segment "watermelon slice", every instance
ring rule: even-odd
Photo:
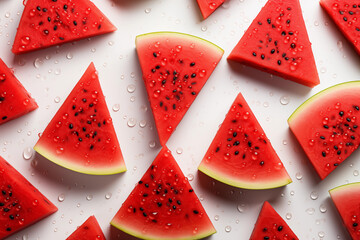
[[[92,239],[97,240],[104,240],[106,239],[95,217],[94,216],[90,216],[87,220],[70,235],[66,240],[88,240]]]
[[[136,36],[136,47],[143,75],[144,80],[159,136],[161,145],[165,145],[167,141],[181,120],[211,74],[220,60],[223,54],[223,50],[215,45],[205,40],[186,34],[170,32],[158,32]]]
[[[0,58],[0,125],[11,120],[19,117],[38,108],[38,106],[33,98],[29,94],[19,81],[16,78],[13,73]]]
[[[6,161],[0,156],[0,189],[2,193],[0,196],[0,239],[3,239],[37,222],[57,211],[58,209],[15,169]]]
[[[115,31],[117,29],[94,4],[88,0],[27,0],[24,11],[22,15],[16,35],[12,50],[13,54],[19,54],[28,52],[81,39],[95,36]]]
[[[199,6],[201,13],[204,19],[205,19],[209,16],[219,7],[223,4],[225,0],[197,0],[197,2]]]
[[[249,240],[271,240],[275,239],[298,240],[297,236],[293,232],[287,224],[281,217],[273,208],[267,201],[265,201],[259,215],[251,236]]]
[[[359,108],[360,97],[359,93],[360,89],[360,81],[354,81],[336,85],[322,91],[310,98],[297,109],[293,113],[288,120],[289,127],[299,142],[321,179],[323,179],[329,174],[355,150],[358,148],[360,141],[360,133],[358,128],[359,124],[360,114]]]
[[[279,187],[286,185],[292,182],[286,170],[260,125],[240,92],[230,109],[202,161],[199,167],[200,171],[208,175],[221,182],[237,187],[249,189],[267,189]]]
[[[320,0],[320,4],[337,26],[339,29],[354,47],[358,54],[360,54],[360,20],[358,20],[360,16],[360,2],[357,0]]]
[[[174,240],[179,239],[199,239],[210,235],[216,232],[201,203],[170,152],[165,146],[161,151],[147,171],[126,200],[111,222],[111,225],[129,234],[144,239],[170,239]]]
[[[310,43],[300,7],[299,0],[269,0],[252,23],[244,35],[228,57],[229,60],[233,60],[282,77],[310,87],[314,87],[320,83]]]
[[[67,98],[61,107],[46,128],[33,149],[56,164],[75,171],[88,174],[99,175],[115,174],[125,171],[126,169],[121,150],[118,141],[99,81],[97,72],[92,62],[87,70]]]
[[[332,199],[338,211],[347,230],[351,236],[353,240],[360,240],[360,184],[358,181],[357,183],[353,183],[340,186],[330,190],[329,192]]]

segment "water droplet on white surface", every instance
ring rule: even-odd
[[[323,204],[321,204],[319,208],[319,209],[321,213],[325,213],[327,210],[326,206]]]
[[[203,26],[200,28],[202,29],[200,30],[204,32],[207,31],[207,26]]]
[[[219,219],[219,215],[215,215],[214,218],[215,221],[218,221]]]
[[[66,58],[70,60],[71,59],[73,58],[73,54],[71,53],[67,53]]]
[[[130,84],[127,88],[128,92],[131,93],[135,92],[136,88],[137,87],[133,84]]]
[[[114,112],[118,112],[120,109],[120,104],[114,104],[112,108],[112,109]]]
[[[131,78],[135,78],[135,73],[133,72],[131,72],[130,76]]]
[[[131,96],[130,98],[130,102],[134,102],[136,98],[135,96]]]
[[[320,238],[324,238],[325,234],[322,230],[321,232],[318,233],[318,235]]]
[[[92,48],[91,51],[91,52],[95,53],[93,52],[96,52],[96,48]]]
[[[10,12],[6,12],[5,15],[6,18],[9,18],[10,16]]]
[[[282,105],[286,105],[289,104],[290,100],[291,99],[287,96],[283,96],[280,98],[280,102]]]
[[[245,204],[239,204],[237,207],[238,211],[241,213],[243,213],[245,210]]]
[[[343,43],[340,39],[337,43],[337,47],[338,47],[341,52],[343,48]]]
[[[109,41],[108,44],[109,46],[113,46],[114,42],[113,41]]]
[[[24,149],[23,154],[23,158],[26,160],[28,160],[32,158],[34,152],[32,148],[28,147]]]
[[[110,193],[108,193],[105,195],[105,199],[107,199],[107,200],[111,198],[112,197],[112,193],[108,192]]]
[[[313,208],[309,208],[305,210],[309,215],[313,215],[315,213],[315,209]]]
[[[79,202],[77,205],[77,207],[78,209],[81,205]]]
[[[61,193],[63,194],[61,194],[58,196],[58,200],[59,202],[63,202],[65,199],[65,194]]]
[[[286,217],[287,220],[290,220],[292,218],[292,214],[291,213],[287,213],[285,217]]]
[[[93,195],[87,195],[86,198],[86,200],[91,201],[93,199]]]
[[[33,63],[34,67],[38,69],[39,68],[43,65],[43,60],[39,58],[36,58]]]
[[[290,191],[290,195],[293,196],[294,196],[295,192],[294,191]]]
[[[32,168],[33,167],[37,167],[38,163],[39,162],[35,159],[31,161]]]
[[[147,123],[146,120],[142,120],[139,122],[139,126],[142,128],[146,127]]]
[[[353,175],[355,176],[359,176],[359,171],[358,170],[354,170]]]
[[[283,145],[287,145],[287,140],[283,140],[282,144],[283,142]]]
[[[58,229],[56,228],[55,227],[54,232],[57,232]]]
[[[318,193],[315,191],[314,191],[310,193],[310,197],[313,201],[314,200],[318,199]]]
[[[59,98],[58,96],[54,98],[54,102],[57,103],[59,103],[61,99],[60,100],[60,96]]]
[[[130,118],[127,123],[128,126],[132,128],[133,127],[136,125],[136,119],[134,118]]]
[[[155,141],[150,141],[149,143],[149,147],[152,148],[154,148],[156,145]]]
[[[176,153],[178,154],[182,154],[183,150],[183,149],[179,147],[179,148],[176,149]]]
[[[267,108],[269,107],[269,103],[268,102],[264,102],[263,105],[266,109]]]
[[[231,230],[231,225],[230,227],[229,225],[225,227],[225,231],[228,232],[232,231]]]
[[[149,14],[151,12],[151,8],[147,8],[143,11],[147,14]]]
[[[319,22],[318,21],[314,21],[314,25],[317,26],[319,26]]]
[[[27,235],[23,235],[22,238],[22,240],[28,240],[28,239]]]
[[[188,174],[187,177],[189,181],[192,181],[194,179],[194,175],[192,174]]]
[[[72,219],[70,219],[69,222],[69,224],[72,224]]]
[[[301,180],[303,177],[303,175],[299,172],[297,172],[295,176],[297,180]]]
[[[57,69],[54,71],[55,75],[60,75],[61,74],[61,70],[59,69]]]

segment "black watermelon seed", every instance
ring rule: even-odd
[[[291,21],[289,20],[287,20],[287,24],[290,24]]]
[[[181,205],[181,201],[179,200],[177,200],[177,204],[180,205]]]
[[[354,3],[353,8],[357,8],[357,5],[355,4]]]
[[[286,32],[284,31],[282,31],[281,35],[284,36],[286,35]]]
[[[355,135],[354,137],[352,134],[351,139],[355,140]]]
[[[133,208],[133,212],[135,213],[136,212],[136,208]]]
[[[35,8],[39,11],[41,11],[41,7],[39,6],[38,6]]]
[[[9,215],[9,218],[12,220],[14,220],[15,217],[13,215]]]
[[[231,141],[232,139],[233,138],[228,138],[227,141]]]
[[[140,180],[138,183],[141,184],[144,182]]]
[[[0,101],[4,101],[6,99],[4,97],[0,97]]]
[[[359,106],[354,106],[355,109],[359,111]]]
[[[149,184],[145,183],[147,184],[144,184],[147,189],[149,186]]]
[[[215,151],[216,152],[218,152],[220,149],[218,146]]]
[[[281,65],[281,60],[278,60],[277,63],[279,65]]]
[[[251,54],[256,57],[258,55],[254,52]]]
[[[192,91],[194,92],[191,92],[192,95],[196,95],[196,92]]]
[[[341,110],[339,113],[340,116],[343,116],[344,114],[343,110],[342,112]]]
[[[5,231],[11,231],[11,228],[9,227],[5,229],[7,230]]]
[[[337,163],[335,163],[334,166],[336,167],[340,164]]]
[[[174,204],[172,208],[175,210],[176,210],[176,206]]]
[[[346,21],[348,20],[347,17],[343,17],[343,20]]]
[[[64,40],[64,38],[63,37],[59,37],[60,40]]]
[[[91,103],[90,102],[89,107],[93,107],[94,105],[95,104]]]
[[[170,198],[167,200],[171,203],[172,203],[172,199]]]
[[[341,150],[339,150],[338,152],[337,150],[337,155],[340,155],[341,154]]]
[[[269,17],[267,20],[268,24],[271,24],[271,19]]]
[[[78,138],[79,141],[82,142],[82,138]]]
[[[244,160],[246,156],[244,153],[242,157]]]
[[[194,72],[192,75],[191,73],[191,78],[195,78],[196,76],[196,74]]]
[[[156,57],[157,57],[157,53],[155,52],[153,52],[153,56]]]
[[[326,157],[326,153],[324,152],[322,152],[322,156],[325,157]]]
[[[338,146],[335,145],[334,148],[336,150],[338,150]]]
[[[79,114],[79,112],[77,112],[73,115],[78,116]]]
[[[277,230],[280,231],[284,230],[283,229],[283,226],[279,226]]]
[[[261,161],[260,164],[262,167],[264,165],[264,161]]]
[[[248,141],[248,146],[251,147],[252,145],[251,141]]]
[[[175,111],[176,108],[176,104],[172,104],[174,105],[172,106]]]
[[[275,53],[275,49],[272,49],[270,53],[273,54]]]
[[[291,31],[288,32],[289,35],[293,35],[294,33]]]
[[[144,211],[143,213],[143,216],[146,217],[147,217],[147,215]]]
[[[189,189],[189,192],[193,192],[193,189]]]
[[[66,10],[68,9],[68,6],[65,4],[64,3],[63,9]]]
[[[73,124],[70,123],[69,125],[69,129],[73,129]]]
[[[157,202],[158,207],[161,207],[162,205],[162,203],[161,202]]]
[[[290,44],[291,48],[293,48],[293,50],[296,46],[296,44],[292,43],[291,42],[291,46]]]
[[[326,138],[323,136],[319,136],[321,137],[319,138],[324,140]]]
[[[235,151],[234,154],[237,155],[239,154],[239,151]]]
[[[9,212],[11,210],[8,208],[4,208],[3,211],[5,212]]]
[[[191,67],[195,66],[195,62],[191,62],[190,65]]]
[[[5,204],[1,202],[0,201],[0,206],[4,206]]]
[[[327,129],[330,127],[327,125],[322,126]]]
[[[160,65],[158,65],[154,67],[157,69],[160,69]]]
[[[140,211],[144,211],[144,210],[141,206],[140,209],[139,207]]]
[[[270,239],[267,235],[266,237],[265,235],[264,240],[269,240]]]
[[[150,70],[154,73],[156,72],[156,69],[154,69]]]
[[[356,227],[358,226],[358,223],[353,223],[353,226]]]
[[[43,21],[40,21],[39,24],[40,26],[43,25]]]
[[[7,116],[3,116],[2,119],[2,120],[6,120],[7,118]]]
[[[95,146],[91,144],[90,146],[90,150],[92,150],[94,147]]]
[[[2,190],[2,194],[5,195],[6,195],[6,191],[4,190]]]
[[[51,18],[49,17],[47,18],[48,22],[51,22]]]
[[[265,226],[265,228],[263,228],[263,232],[266,232],[268,230]]]
[[[351,119],[350,118],[346,118],[346,121],[351,122]]]
[[[241,143],[238,141],[236,141],[232,144],[235,146],[239,145]]]
[[[237,132],[234,132],[233,135],[233,137],[236,137],[237,136]]]
[[[262,22],[259,21],[258,24],[261,25],[262,25]]]
[[[198,214],[199,212],[196,210],[193,211],[194,214]]]
[[[145,193],[144,192],[143,197],[148,197],[148,195],[149,194]]]
[[[265,55],[263,53],[261,56],[261,59],[265,59]]]

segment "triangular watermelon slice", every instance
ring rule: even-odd
[[[46,128],[39,139],[34,148],[36,151],[53,162],[66,168],[79,172],[88,174],[99,175],[115,174],[125,171],[126,169],[122,154],[106,102],[99,82],[98,75],[93,63],[91,63],[85,73],[69,95],[61,107]]]
[[[226,116],[199,167],[199,170],[217,180],[236,187],[251,189],[267,189],[279,187],[286,185],[292,182],[286,170],[260,125],[242,95],[239,93]]]
[[[360,54],[360,19],[359,21],[360,15],[360,2],[357,0],[320,0],[320,4],[334,22],[339,29],[354,47],[358,54]]]
[[[291,80],[309,87],[313,87],[320,83],[311,46],[303,18],[300,5],[299,0],[269,0],[262,9],[231,53],[228,58],[273,74]]]
[[[0,199],[0,239],[3,239],[37,222],[57,211],[58,209],[15,169],[6,161],[0,156],[0,192],[1,190]]]
[[[197,2],[198,4],[203,17],[205,19],[209,16],[219,7],[223,4],[225,0],[197,0]]]
[[[144,80],[159,136],[161,145],[164,146],[171,135],[176,128],[220,60],[223,54],[223,50],[217,46],[207,41],[197,37],[185,34],[172,32],[157,32],[136,36],[136,48],[142,71]]]
[[[87,220],[70,235],[66,240],[91,240],[89,239],[98,240],[106,240],[106,239],[99,225],[99,224],[94,216],[90,216]]]
[[[91,1],[87,0],[27,0],[19,25],[12,50],[13,54],[19,54],[28,52],[81,39],[95,36],[115,31],[117,29],[96,6]]]
[[[111,222],[111,225],[131,235],[144,239],[155,239],[153,240],[170,239],[174,240],[181,239],[199,239],[210,235],[216,232],[201,203],[170,152],[165,146],[158,155],[144,175],[124,203]]]
[[[12,72],[0,58],[0,125],[6,122],[19,117],[38,108],[38,106],[35,101],[17,79]]]
[[[293,232],[287,224],[281,217],[273,208],[267,201],[265,201],[259,215],[251,236],[249,240],[264,240],[268,239],[270,240],[275,239],[298,240],[298,238]]]
[[[353,240],[360,240],[360,182],[355,182],[357,183],[352,183],[340,186],[330,190],[329,192],[332,199],[338,211],[347,230],[351,236]]]

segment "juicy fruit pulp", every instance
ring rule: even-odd
[[[210,15],[219,7],[223,4],[225,0],[197,0],[197,2],[201,11],[203,18],[205,19]]]
[[[360,13],[360,2],[357,0],[321,0],[320,3],[322,7],[332,19],[340,30],[355,48],[358,54],[360,54],[360,20],[359,21]]]
[[[21,18],[12,50],[14,54],[19,54],[47,47],[65,43],[115,31],[117,29],[94,4],[88,0],[28,0]]]
[[[320,83],[311,46],[303,18],[300,5],[298,0],[269,0],[255,19],[237,45],[229,55],[228,59],[240,62],[270,73],[296,82],[307,86],[312,87]]]
[[[158,155],[150,167],[131,193],[111,222],[113,226],[130,234],[143,239],[199,239],[210,235],[216,232],[198,198],[168,149],[165,146]]]
[[[355,150],[358,148],[360,141],[360,136],[358,128],[358,120],[360,116],[359,106],[360,97],[359,93],[360,89],[360,81],[354,81],[336,85],[324,90],[310,98],[304,103],[292,114],[288,120],[289,127],[299,142],[321,179],[323,179],[329,174]]]
[[[211,43],[202,39],[190,35],[170,32],[156,32],[137,36],[136,41],[136,47],[143,75],[143,78],[147,91],[159,136],[161,145],[164,146],[192,103],[215,68],[223,55],[223,50]]]
[[[297,236],[293,232],[287,224],[281,217],[273,208],[267,201],[265,201],[259,215],[251,236],[249,240],[259,240],[268,239],[270,240],[275,239],[298,240]]]
[[[19,81],[16,78],[13,73],[0,58],[0,125],[6,122],[21,116],[38,108],[38,106],[33,98],[29,94]]]
[[[343,185],[329,191],[331,197],[342,219],[343,223],[351,236],[353,240],[360,240],[360,183],[352,183],[350,184]]]
[[[106,105],[105,99],[99,82],[98,75],[93,63],[92,62],[82,77],[44,131],[34,148],[39,153],[55,163],[62,166],[75,171],[88,174],[103,175],[119,173],[125,171],[126,169],[122,154],[109,111]]]
[[[66,240],[104,240],[106,239],[95,217],[94,216],[90,216],[87,220],[70,235]]]
[[[0,234],[0,239],[3,239],[31,225],[57,211],[57,208],[33,186],[18,172],[7,162],[0,156]]]
[[[224,121],[218,131],[199,167],[199,170],[217,180],[233,186],[250,189],[266,189],[279,187],[291,183],[291,180],[283,165],[254,115],[241,94],[239,94],[232,105]]]

